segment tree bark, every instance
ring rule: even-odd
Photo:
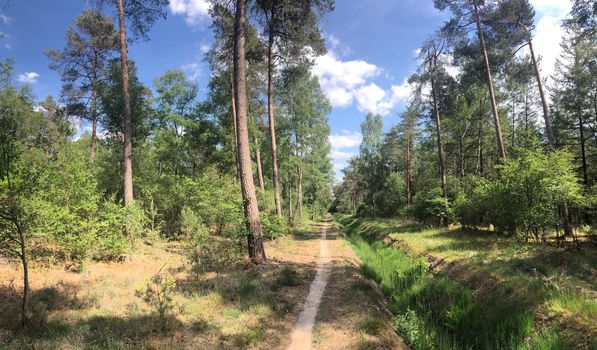
[[[272,178],[274,193],[276,212],[277,216],[282,216],[282,209],[280,197],[278,172],[277,151],[277,147],[275,127],[275,122],[273,100],[273,72],[274,68],[273,55],[274,36],[270,27],[268,42],[268,85],[267,89],[268,101],[268,113],[269,127],[271,142],[272,172]]]
[[[412,204],[411,185],[411,140],[410,129],[406,132],[408,133],[406,139],[406,189],[407,207],[411,205]]]
[[[259,212],[254,183],[251,158],[250,154],[248,124],[247,106],[246,75],[245,40],[246,10],[247,0],[236,0],[236,8],[234,28],[234,79],[237,121],[237,129],[238,149],[240,173],[240,181],[243,199],[245,218],[248,231],[247,236],[249,258],[256,264],[265,263],[267,259],[265,254]]]
[[[132,156],[133,152],[132,141],[132,121],[129,88],[129,79],[126,36],[126,32],[124,18],[123,0],[117,0],[118,10],[120,42],[121,66],[121,70],[123,86],[124,116],[123,126],[123,167],[124,189],[124,202],[125,206],[133,202],[133,183]]]
[[[262,163],[260,151],[260,146],[257,140],[255,138],[256,156],[257,169],[258,175],[259,187],[261,191],[264,191],[264,180],[262,168]]]
[[[93,57],[93,62],[92,75],[93,73],[92,82],[92,93],[91,110],[92,128],[91,143],[90,162],[94,164],[97,150],[97,53]]]
[[[546,135],[548,140],[548,145],[553,148],[554,144],[554,139],[549,111],[548,103],[545,95],[543,83],[541,79],[540,73],[533,46],[532,41],[527,30],[527,35],[529,35],[528,42],[532,61],[535,73],[535,77],[537,82],[541,100],[546,131]]]
[[[236,110],[235,93],[234,82],[233,69],[234,68],[230,67],[230,80],[231,102],[231,108],[232,124],[234,133],[233,138],[234,136],[234,149],[236,164],[236,179],[239,180],[240,178],[240,171],[239,160],[238,147],[237,124],[237,115]]]
[[[588,186],[588,173],[587,168],[586,151],[585,147],[584,128],[584,122],[582,114],[582,110],[578,112],[579,131],[580,147],[583,178],[583,184],[587,190]]]
[[[502,135],[499,117],[492,79],[492,77],[488,55],[484,37],[481,25],[479,10],[476,0],[471,0],[474,8],[477,28],[477,32],[484,57],[486,82],[490,96],[491,107],[495,125],[496,139],[498,150],[498,158],[505,158],[506,155]]]
[[[297,194],[297,214],[299,218],[299,220],[301,220],[303,216],[303,197],[302,180],[303,174],[302,167],[299,159],[298,172]]]
[[[441,130],[441,124],[437,94],[436,85],[433,79],[431,85],[433,99],[434,115],[436,127],[436,136],[438,151],[438,155],[440,175],[442,193],[444,198],[447,198],[446,178],[445,167],[445,161]]]

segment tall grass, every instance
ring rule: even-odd
[[[376,281],[390,302],[390,309],[396,317],[396,328],[412,349],[506,349],[529,348],[525,341],[532,333],[534,321],[533,306],[514,298],[507,300],[485,297],[481,300],[476,300],[473,296],[473,291],[455,283],[446,276],[431,274],[428,270],[428,264],[425,259],[410,255],[402,250],[385,246],[381,242],[371,239],[371,235],[361,226],[356,223],[339,220],[346,225],[347,236],[355,251],[362,261],[362,270],[366,276]],[[531,341],[542,349],[556,349],[565,348],[564,344],[554,333],[543,336],[532,337]]]

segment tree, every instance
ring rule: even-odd
[[[557,67],[556,86],[554,94],[554,122],[558,136],[560,145],[566,145],[570,139],[579,146],[576,152],[581,164],[580,170],[583,183],[586,189],[594,180],[596,175],[591,173],[592,168],[589,163],[591,159],[588,155],[592,148],[595,153],[595,148],[588,143],[587,124],[591,123],[597,123],[597,78],[597,62],[595,58],[596,50],[593,44],[595,39],[583,36],[581,29],[573,20],[566,24],[566,37],[562,43],[563,53],[562,59],[558,61]]]
[[[268,108],[268,121],[270,136],[272,164],[272,178],[274,189],[276,212],[278,216],[282,216],[282,208],[280,196],[278,166],[278,162],[273,90],[274,86],[274,73],[277,61],[283,58],[289,61],[304,59],[304,50],[308,46],[313,54],[318,55],[325,53],[325,48],[317,22],[324,13],[333,9],[333,0],[302,0],[298,1],[288,0],[256,0],[255,9],[260,16],[267,39],[267,86]]]
[[[133,153],[132,134],[133,130],[131,105],[129,87],[129,67],[127,49],[127,31],[125,23],[128,20],[133,33],[133,37],[140,37],[144,39],[148,39],[147,33],[155,21],[159,18],[165,18],[167,12],[163,9],[168,5],[168,0],[96,0],[102,3],[107,3],[116,7],[119,26],[119,37],[121,66],[123,109],[123,168],[124,190],[124,202],[125,206],[133,202],[133,176],[132,161]]]
[[[360,169],[362,178],[369,184],[369,190],[366,196],[366,203],[372,206],[373,213],[377,213],[379,192],[383,183],[381,179],[382,175],[381,161],[382,157],[381,152],[383,136],[383,122],[381,116],[377,114],[368,113],[365,120],[361,124],[361,132],[364,137],[359,149],[359,160],[361,163]]]
[[[237,128],[238,151],[240,174],[240,179],[247,230],[247,236],[249,256],[253,262],[258,264],[267,262],[263,243],[262,230],[254,183],[250,152],[248,129],[248,123],[246,73],[245,38],[246,34],[246,21],[247,0],[236,0],[236,8],[234,30],[234,53],[233,57],[235,97]]]
[[[71,26],[67,29],[66,39],[67,43],[63,51],[48,49],[45,54],[52,60],[50,67],[60,73],[63,84],[62,96],[66,103],[69,111],[91,120],[92,124],[90,160],[92,163],[95,159],[97,150],[98,90],[98,84],[105,78],[107,67],[113,52],[116,50],[118,37],[111,19],[103,15],[99,11],[89,9],[84,11],[75,21],[76,29]]]
[[[404,158],[405,178],[406,204],[408,207],[412,202],[412,163],[414,148],[414,140],[418,132],[417,127],[417,123],[420,116],[419,107],[415,102],[411,102],[408,106],[406,111],[402,115],[402,121],[399,125],[402,132],[402,141],[405,154]]]
[[[421,61],[420,74],[416,79],[423,83],[429,83],[431,86],[431,95],[432,111],[435,125],[440,181],[442,193],[445,199],[447,197],[446,168],[444,150],[444,145],[442,139],[442,135],[440,111],[440,92],[442,81],[446,80],[447,75],[441,66],[441,61],[446,42],[440,37],[427,41],[423,46],[419,57]]]
[[[299,66],[288,68],[282,73],[277,95],[284,109],[281,114],[285,117],[282,126],[282,132],[291,142],[290,158],[295,160],[291,171],[297,174],[296,186],[297,192],[296,213],[300,219],[303,215],[303,202],[312,208],[311,214],[319,214],[329,195],[330,175],[332,168],[328,154],[330,150],[329,139],[330,129],[327,122],[327,116],[331,111],[330,103],[320,87],[318,79],[310,73],[307,66]]]
[[[197,84],[189,81],[185,77],[182,71],[168,71],[154,80],[154,85],[158,94],[156,99],[157,105],[157,129],[155,135],[159,166],[158,174],[161,174],[163,168],[167,166],[173,171],[174,175],[180,175],[181,167],[184,166],[184,157],[186,152],[189,148],[185,143],[184,135],[194,126],[195,122],[192,118],[192,114],[194,110],[198,88]]]
[[[46,126],[45,121],[41,113],[35,112],[33,106],[33,99],[27,87],[16,89],[12,83],[12,62],[3,62],[0,91],[0,251],[20,260],[23,268],[23,289],[21,311],[21,326],[25,326],[29,318],[30,284],[29,280],[28,249],[29,235],[36,221],[34,202],[34,195],[36,191],[37,182],[43,169],[45,155],[40,150],[43,143],[42,133]]]
[[[466,24],[462,25],[461,23],[475,23],[476,27],[477,35],[483,56],[483,62],[485,70],[485,79],[489,95],[489,99],[493,116],[499,157],[504,158],[506,154],[503,140],[495,93],[494,89],[488,50],[486,43],[480,6],[484,4],[479,0],[434,0],[435,7],[440,10],[444,10],[449,7],[455,16],[444,28],[445,31],[450,32],[456,37],[465,35],[463,31]],[[483,5],[488,7],[488,2]]]
[[[534,50],[532,34],[534,27],[533,21],[535,13],[528,0],[509,0],[500,2],[495,14],[494,27],[498,33],[509,41],[511,45],[519,45],[522,41],[523,45],[517,49],[517,51],[524,46],[528,46],[535,77],[540,97],[548,145],[553,148],[555,142],[552,129],[552,125],[547,98],[541,77],[538,61]]]

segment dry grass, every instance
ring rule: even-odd
[[[194,270],[179,243],[158,242],[151,245],[138,243],[126,262],[86,262],[81,272],[73,272],[65,264],[49,263],[46,258],[34,264],[31,272],[32,306],[38,316],[38,327],[20,331],[18,310],[20,301],[21,273],[18,263],[11,261],[2,262],[0,268],[0,348],[13,349],[163,349],[281,349],[286,347],[315,273],[319,249],[319,225],[313,223],[302,232],[267,243],[266,249],[270,263],[262,266],[254,266],[248,263],[217,273],[199,273]],[[331,242],[331,252],[337,256],[338,269],[333,272],[325,303],[330,303],[322,309],[322,320],[317,326],[326,337],[320,348],[331,348],[338,334],[330,334],[331,330],[345,328],[349,335],[349,348],[357,348],[366,343],[375,344],[393,334],[386,319],[376,311],[379,306],[369,300],[371,291],[361,291],[363,283],[354,262],[349,263],[343,258],[351,251],[342,240]],[[159,270],[164,281],[172,280],[174,286],[166,291],[172,302],[165,306],[167,314],[161,316],[155,306],[147,302],[147,286]],[[354,305],[347,306],[345,293],[350,293]]]

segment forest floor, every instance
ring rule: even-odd
[[[592,349],[597,346],[597,245],[589,241],[585,242],[578,251],[573,243],[562,249],[543,243],[526,243],[488,231],[467,229],[460,227],[429,229],[408,221],[389,219],[359,219],[337,216],[346,234],[363,239],[378,251],[384,247],[390,247],[401,251],[414,258],[426,259],[432,277],[399,293],[412,295],[415,300],[422,300],[422,284],[433,285],[433,280],[447,279],[470,290],[475,301],[492,301],[502,305],[510,304],[518,306],[509,314],[485,314],[484,319],[500,322],[500,317],[520,317],[515,313],[529,313],[532,322],[526,338],[520,346],[527,344],[549,343],[549,338],[556,339],[553,343],[561,342],[563,347],[542,347],[533,344],[529,348],[567,348]],[[443,333],[451,341],[466,341],[468,335],[449,329]],[[371,273],[381,278],[379,270]],[[374,242],[384,243],[373,246]],[[369,268],[364,260],[364,268]],[[373,270],[380,269],[372,265]]]
[[[21,271],[16,261],[3,260],[0,264],[0,349],[163,349],[285,349],[290,345],[291,337],[318,266],[322,224],[312,223],[295,233],[267,243],[268,265],[255,266],[247,262],[233,269],[204,273],[194,270],[181,245],[175,242],[138,243],[124,262],[87,262],[81,272],[72,272],[64,263],[49,261],[33,261],[31,275],[33,320],[36,327],[18,331],[21,282]],[[326,235],[331,268],[327,286],[324,291],[313,331],[313,349],[398,349],[406,347],[395,333],[391,315],[376,284],[361,275],[357,257],[335,228],[330,228]]]

